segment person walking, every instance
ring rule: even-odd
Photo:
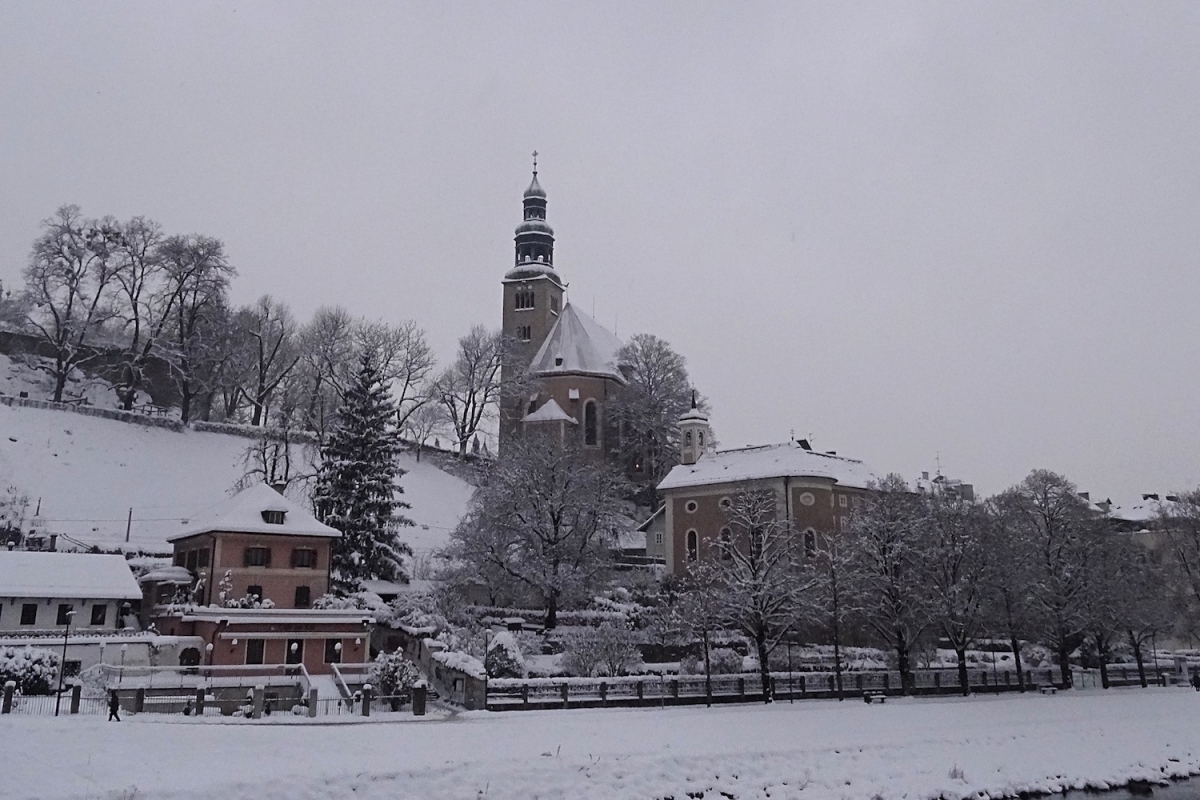
[[[118,694],[117,694],[116,690],[110,690],[108,707],[109,713],[108,721],[112,721],[114,720],[120,722],[119,711],[120,707]]]

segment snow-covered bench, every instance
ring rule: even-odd
[[[864,702],[868,704],[875,703],[886,703],[886,696],[883,692],[873,691],[868,691],[863,694]]]
[[[1039,687],[1040,693],[1044,695],[1055,695],[1057,692],[1057,687],[1050,685],[1043,685]]]

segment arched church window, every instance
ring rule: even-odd
[[[598,443],[598,435],[597,412],[596,403],[589,400],[584,407],[584,423],[585,445],[590,446],[596,446]]]
[[[702,447],[704,446],[704,433],[702,430],[697,432],[698,440],[698,445]]]
[[[696,530],[689,530],[686,537],[687,557],[687,561],[696,561],[698,558],[698,536]]]
[[[692,431],[685,431],[685,446],[691,447],[692,443]]]

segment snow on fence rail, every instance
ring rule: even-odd
[[[701,702],[707,695],[705,675],[668,676],[628,676],[609,678],[562,677],[558,678],[491,679],[487,687],[487,708],[497,710],[528,708],[560,708],[602,705],[672,704]],[[833,672],[774,672],[769,675],[771,694],[777,699],[823,698],[837,695],[836,676]],[[760,701],[763,694],[760,673],[711,675],[712,697],[717,702]],[[843,672],[843,693],[848,696],[860,696],[866,693],[900,694],[900,674],[895,671]],[[920,694],[961,692],[957,670],[923,670],[914,672],[910,690]],[[969,687],[976,691],[1008,691],[1018,689],[1019,683],[1014,673],[968,670]],[[1056,685],[1057,671],[1050,669],[1026,670],[1026,687]]]

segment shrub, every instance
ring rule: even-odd
[[[391,697],[392,710],[398,710],[399,701],[395,696],[410,690],[420,676],[419,671],[416,666],[405,658],[400,651],[389,653],[380,653],[373,663],[369,673],[378,695]]]
[[[0,649],[0,687],[9,681],[16,682],[18,690],[24,695],[43,695],[50,694],[51,682],[57,677],[58,671],[59,657],[51,651],[26,646],[22,648],[9,647]]]
[[[627,626],[607,623],[579,631],[565,638],[565,655],[562,666],[571,674],[585,677],[599,675],[616,676],[639,671],[643,666],[635,635]]]
[[[490,678],[526,678],[527,670],[521,650],[513,634],[509,632],[501,632],[496,634],[491,638],[485,660],[485,667]]]
[[[734,650],[727,648],[715,648],[710,650],[710,674],[737,674],[743,671],[743,657]],[[704,674],[704,660],[702,655],[699,656],[689,656],[681,661],[681,671],[690,674]]]

